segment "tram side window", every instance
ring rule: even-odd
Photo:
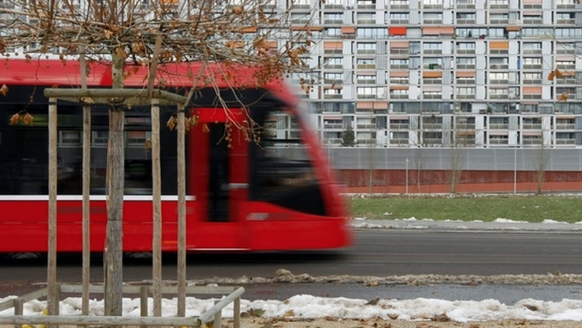
[[[263,121],[265,127],[261,133],[261,145],[251,144],[251,160],[253,164],[251,168],[250,194],[252,200],[264,201],[301,212],[319,215],[325,215],[322,197],[316,174],[306,145],[302,143],[299,126],[291,117],[278,115],[271,115]]]

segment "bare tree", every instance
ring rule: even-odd
[[[224,62],[225,66],[239,64],[262,67],[254,77],[255,87],[306,66],[302,59],[311,43],[310,24],[312,15],[305,13],[305,19],[296,20],[300,25],[294,25],[289,12],[295,5],[291,4],[283,8],[270,0],[199,1],[191,0],[156,0],[152,1],[130,0],[125,1],[117,0],[4,0],[0,9],[0,53],[5,57],[23,57],[30,62],[43,57],[55,56],[64,62],[81,58],[88,63],[98,62],[111,67],[112,89],[123,89],[125,79],[140,67],[148,67],[150,72],[147,83],[148,91],[154,86],[162,89],[169,85],[177,85],[172,81],[156,78],[158,70],[163,70],[163,64],[170,62],[187,63],[193,61],[208,63],[216,61]],[[124,182],[124,111],[126,107],[122,98],[110,97],[109,102],[109,126],[107,164],[108,221],[105,255],[106,315],[121,315],[122,259],[122,245],[121,240]],[[228,71],[210,71],[203,68],[198,72],[188,70],[187,76],[177,76],[172,72],[165,72],[166,79],[182,79],[195,80],[191,89],[182,91],[188,100],[195,97],[196,87],[204,86],[217,88],[216,79],[236,81],[239,77],[230,75]],[[217,107],[228,108],[218,92]],[[2,86],[2,93],[8,92],[10,86]]]

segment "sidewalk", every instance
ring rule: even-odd
[[[494,231],[520,232],[559,233],[582,233],[582,223],[577,223],[573,224],[548,221],[543,223],[532,223],[515,221],[499,219],[495,222],[483,222],[473,221],[469,222],[457,221],[440,221],[416,219],[385,220],[351,219],[350,226],[354,228],[381,229],[425,230],[446,231],[485,231],[489,232]]]

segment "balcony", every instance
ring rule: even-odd
[[[542,143],[541,137],[540,139],[523,139],[522,142],[524,146],[534,146],[541,145]]]
[[[475,54],[475,49],[459,49],[459,48],[456,50],[457,54]]]
[[[443,20],[441,19],[424,19],[423,22],[425,24],[442,24],[443,22]]]
[[[356,95],[357,99],[377,99],[377,95],[371,94],[358,94]]]
[[[424,4],[423,7],[425,9],[442,9],[443,7],[443,5],[441,4]]]
[[[438,70],[442,70],[442,65],[434,63],[427,63],[423,65],[424,70],[425,69]]]
[[[575,128],[575,124],[573,123],[564,123],[562,124],[558,123],[555,126],[557,131],[558,130],[574,130]]]
[[[376,20],[374,19],[357,19],[357,23],[360,24],[368,25],[372,25],[376,24]]]
[[[409,79],[407,78],[405,79],[390,79],[389,82],[391,84],[399,84],[408,85],[409,83]]]
[[[425,130],[442,130],[443,126],[441,123],[424,123],[423,121],[422,128]]]
[[[523,6],[525,10],[534,9],[541,9],[543,8],[541,3],[537,4],[524,4]],[[559,4],[558,7],[559,9]]]
[[[338,10],[342,10],[344,9],[342,4],[329,4],[325,3],[324,5],[324,9],[331,9]]]
[[[576,53],[576,49],[570,48],[563,48],[562,46],[558,45],[556,51],[557,54],[574,54]]]
[[[456,84],[461,85],[473,85],[477,82],[476,81],[475,79],[458,79],[457,81],[456,79]]]
[[[528,54],[540,54],[542,53],[541,49],[523,49],[523,53],[527,55]]]
[[[343,69],[343,65],[339,64],[328,64],[323,66],[325,70],[326,69]]]
[[[376,124],[357,124],[357,128],[360,129],[366,129],[371,130],[371,129],[375,130],[376,128]]]
[[[342,99],[343,97],[343,95],[341,94],[324,94],[324,99]]]
[[[374,4],[357,4],[357,9],[376,9],[376,5]]]
[[[343,124],[341,123],[330,123],[326,124],[324,123],[323,125],[325,129],[336,129],[343,130],[344,128]]]
[[[408,55],[410,54],[409,49],[398,49],[394,48],[396,49],[390,49],[390,54],[393,55]]]
[[[312,21],[309,19],[292,19],[291,22],[292,25],[305,25],[310,23]]]
[[[575,24],[575,19],[557,19],[557,24],[560,25],[571,25]]]
[[[328,55],[337,54],[341,55],[343,54],[343,50],[341,49],[324,49],[324,54]]]
[[[524,100],[529,100],[542,99],[542,95],[540,94],[524,94],[523,97]]]
[[[523,22],[525,25],[529,25],[531,24],[536,25],[543,24],[543,22],[542,18],[525,18],[524,17]]]
[[[490,9],[501,9],[506,10],[504,9],[509,9],[509,4],[491,4],[490,7]]]
[[[456,19],[456,23],[460,25],[465,24],[474,24],[476,23],[476,19]]]
[[[556,139],[556,145],[574,145],[576,144],[576,140],[574,139],[565,139],[559,138],[561,139]]]
[[[456,64],[456,68],[459,69],[475,69],[476,65],[474,64]]]
[[[492,145],[507,145],[508,143],[508,139],[489,139],[489,144]]]
[[[423,54],[442,54],[442,49],[423,49]]]
[[[578,83],[576,79],[572,77],[568,76],[570,77],[558,78],[555,79],[555,80],[557,84],[573,84],[573,85]]]
[[[467,123],[460,123],[455,126],[455,129],[460,130],[475,130],[475,124]]]
[[[456,94],[455,97],[457,99],[475,99],[476,95],[474,94]]]
[[[509,23],[509,19],[490,19],[490,24],[500,24],[507,25]]]
[[[442,94],[423,94],[422,99],[442,99]]]
[[[427,79],[423,79],[423,84],[434,84],[441,85],[442,83],[442,79],[433,78],[429,78]]]
[[[508,49],[490,49],[489,52],[492,55],[504,55],[508,54]]]
[[[558,63],[560,62],[556,63],[556,68],[562,70],[572,70],[576,69],[576,65],[573,63],[564,64],[566,63]]]
[[[376,49],[357,49],[357,54],[368,54],[375,55],[376,53]]]
[[[358,64],[356,65],[357,69],[376,69],[376,65],[374,64]]]
[[[389,140],[391,145],[395,145],[408,146],[409,144],[409,139],[407,138],[394,138]]]
[[[456,7],[458,9],[474,9],[476,8],[475,4],[457,4]]]
[[[423,140],[424,144],[429,145],[441,145],[442,143],[442,139],[440,138],[423,138]]]
[[[390,124],[389,126],[390,130],[408,130],[409,128],[409,124]]]
[[[523,69],[542,69],[542,64],[524,64],[523,67]]]
[[[506,85],[509,84],[509,80],[507,79],[491,79],[490,82],[492,84],[502,84]]]
[[[575,9],[576,5],[574,3],[570,4],[558,3],[557,5],[557,9]]]
[[[392,4],[388,5],[390,9],[410,9],[410,5],[404,4]]]
[[[390,67],[392,69],[409,69],[409,65],[407,64],[391,64]]]
[[[398,24],[402,25],[409,24],[409,19],[390,19],[390,23],[393,24]]]
[[[491,69],[502,69],[507,70],[509,65],[507,64],[490,64],[489,67]]]
[[[489,125],[489,129],[494,130],[507,130],[509,125],[504,123],[492,123],[490,124]]]
[[[338,25],[342,25],[343,24],[343,20],[339,19],[324,19],[324,24]]]
[[[528,124],[524,123],[522,126],[523,130],[541,130],[542,126],[540,122],[540,124],[536,123]]]
[[[339,85],[343,84],[343,80],[341,79],[324,79],[324,83],[327,84],[332,84]]]
[[[377,84],[376,80],[374,79],[357,79],[356,82],[358,84],[373,84],[371,85]]]
[[[409,99],[409,95],[407,94],[390,94],[390,99]]]
[[[523,80],[523,84],[527,84],[540,85],[542,84],[542,80],[540,79],[531,79],[527,80]]]
[[[509,99],[509,95],[507,94],[491,94],[490,96],[489,94],[489,99]]]

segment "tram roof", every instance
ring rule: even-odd
[[[160,64],[157,69],[154,87],[159,88],[191,88],[196,79],[198,88],[236,88],[267,89],[286,104],[297,104],[297,98],[281,79],[273,79],[259,84],[261,68],[237,64],[190,62],[186,63],[170,63]],[[57,59],[26,59],[5,59],[0,68],[0,85],[5,84],[9,87],[17,85],[28,86],[61,87],[65,88],[81,86],[81,63],[75,59],[71,59],[64,61]],[[88,72],[86,80],[87,88],[100,88],[112,86],[111,62],[88,61]],[[127,65],[125,69],[126,75],[124,82],[124,88],[147,88],[148,82],[149,67],[138,65]]]

